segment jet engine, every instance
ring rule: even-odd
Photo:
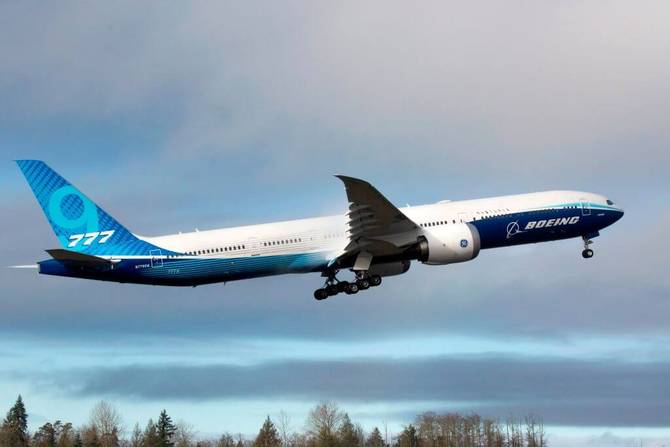
[[[481,245],[479,232],[475,226],[469,223],[439,226],[425,229],[423,235],[419,237],[418,248],[418,260],[429,265],[442,265],[467,261],[474,259],[479,253]]]

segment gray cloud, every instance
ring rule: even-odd
[[[631,3],[620,1],[605,6],[586,4],[556,5],[515,3],[504,5],[430,2],[409,14],[402,2],[364,7],[355,2],[321,6],[290,2],[279,7],[251,3],[244,6],[195,4],[188,11],[159,4],[108,4],[37,9],[21,4],[3,4],[4,29],[2,86],[9,121],[61,116],[106,122],[121,114],[162,130],[160,151],[176,158],[238,156],[252,151],[264,161],[257,165],[257,178],[290,180],[298,170],[309,180],[330,173],[334,165],[354,172],[387,171],[400,165],[414,179],[427,171],[459,179],[463,167],[495,177],[514,177],[520,182],[534,184],[539,169],[545,181],[560,182],[568,175],[578,182],[592,182],[588,170],[575,169],[577,159],[597,163],[599,174],[611,179],[631,172],[659,177],[663,173],[652,160],[666,160],[668,96],[665,80],[670,73],[670,64],[664,56],[670,42],[662,18],[668,7],[664,2]]]
[[[434,402],[429,409],[446,411],[450,408],[445,402],[456,402],[450,407],[462,410],[473,409],[496,416],[504,416],[511,411],[517,414],[532,411],[543,415],[547,423],[559,425],[663,426],[670,423],[670,404],[665,397],[670,393],[668,378],[670,363],[628,363],[616,360],[602,361],[576,361],[568,359],[539,359],[471,356],[392,360],[357,359],[334,361],[280,361],[247,366],[218,364],[195,366],[165,364],[70,370],[59,373],[49,372],[43,385],[89,397],[102,395],[151,400],[275,399],[316,401],[322,399],[335,399],[345,402]]]

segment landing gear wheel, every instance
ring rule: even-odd
[[[346,292],[347,288],[350,283],[347,281],[339,281],[341,282],[337,283],[338,293],[341,293]]]
[[[352,294],[356,294],[359,290],[358,285],[355,283],[347,283],[345,290],[345,293],[350,295]]]
[[[321,289],[316,289],[314,292],[314,297],[315,299],[320,301],[325,299],[329,296],[327,291],[323,288],[319,288]]]
[[[339,293],[338,287],[336,284],[332,284],[327,286],[326,286],[325,290],[326,290],[328,296],[332,296],[337,295],[338,291]]]
[[[589,247],[589,245],[593,243],[588,237],[589,236],[582,236],[582,238],[584,242],[584,249],[582,252],[582,257],[586,259],[593,257],[594,253]]]
[[[378,275],[373,275],[369,277],[369,282],[371,287],[375,287],[379,286],[382,282],[382,277]]]
[[[370,281],[366,278],[361,278],[357,280],[356,281],[356,285],[358,286],[359,290],[365,290],[369,288],[370,286]]]

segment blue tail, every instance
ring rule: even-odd
[[[43,162],[38,160],[18,160],[17,162],[61,244],[64,249],[95,255],[148,255],[150,251],[158,248],[136,237],[121,224]]]

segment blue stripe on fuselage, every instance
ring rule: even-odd
[[[154,260],[150,258],[132,259],[124,259],[117,263],[110,269],[82,269],[80,265],[71,269],[59,261],[51,259],[39,263],[40,273],[59,276],[66,276],[107,281],[162,285],[189,286],[289,273],[304,273],[324,270],[329,259],[327,252],[314,252],[282,255],[230,258],[171,258]]]
[[[590,204],[585,208],[576,203],[519,212],[475,220],[471,222],[479,231],[482,249],[557,240],[593,234],[617,221],[623,214],[622,210],[597,204]]]

